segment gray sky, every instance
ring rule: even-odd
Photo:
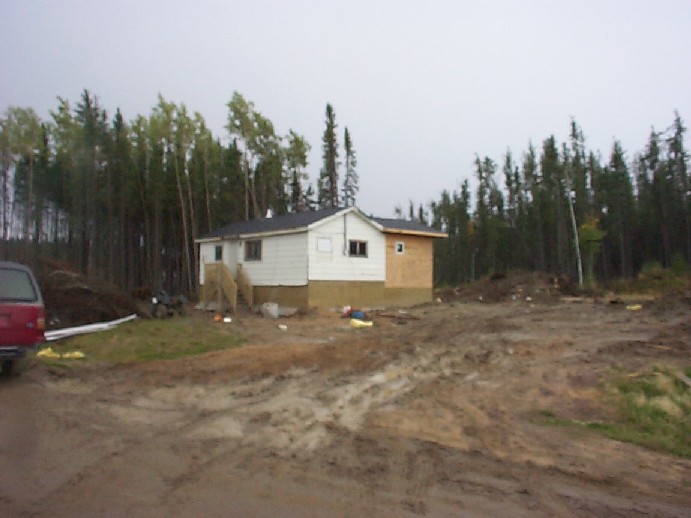
[[[435,200],[443,188],[454,189],[471,176],[475,153],[500,161],[508,147],[518,159],[531,141],[537,146],[550,134],[565,141],[571,115],[585,131],[586,145],[608,157],[614,137],[621,141],[629,157],[644,147],[652,125],[661,130],[672,124],[675,108],[689,126],[691,119],[691,0],[472,1],[238,1],[68,0],[54,1],[4,0],[0,1],[0,112],[11,106],[32,107],[45,119],[61,95],[76,104],[84,87],[96,94],[111,116],[119,106],[127,120],[149,114],[159,94],[202,114],[215,134],[225,138],[226,104],[237,89],[273,122],[278,133],[286,135],[291,128],[305,136],[312,146],[308,171],[314,181],[321,166],[321,140],[326,102],[333,104],[341,140],[344,127],[349,127],[357,154],[360,179],[359,206],[366,212],[388,217],[397,204]]]

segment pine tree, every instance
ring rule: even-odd
[[[97,98],[85,89],[76,109],[76,120],[78,128],[78,134],[76,154],[76,174],[72,178],[71,190],[77,195],[73,209],[77,214],[77,237],[80,244],[78,256],[81,269],[83,273],[98,274],[100,269],[98,254],[101,245],[100,238],[105,232],[101,233],[99,228],[104,218],[101,217],[100,200],[102,193],[104,170],[106,163],[104,152],[107,147],[108,133],[106,112],[101,107]]]
[[[354,206],[356,201],[356,196],[359,189],[358,183],[359,177],[356,171],[357,160],[355,152],[348,128],[346,126],[344,133],[345,170],[345,174],[343,184],[343,205],[346,207]]]
[[[544,271],[546,267],[546,259],[544,237],[545,233],[543,212],[544,196],[543,182],[538,167],[535,147],[530,143],[528,149],[524,154],[522,167],[525,196],[529,201],[526,218],[528,223],[528,232],[525,240],[530,243],[531,251],[529,255],[531,259],[528,268]]]
[[[633,203],[633,190],[624,152],[619,141],[614,141],[609,163],[604,169],[596,188],[603,203],[602,227],[606,234],[603,248],[605,271],[606,278],[616,271],[616,276],[629,277],[633,274],[631,255],[633,221],[632,217]]]
[[[298,212],[305,210],[303,187],[302,186],[303,182],[307,180],[308,176],[304,170],[308,163],[307,156],[311,147],[304,137],[291,130],[287,138],[288,146],[285,148],[284,153],[290,186],[290,197],[289,206],[291,211]]]
[[[338,160],[338,145],[336,137],[336,131],[337,125],[335,121],[335,114],[332,105],[327,102],[325,116],[326,114],[325,128],[322,139],[323,159],[323,166],[321,170],[318,184],[319,198],[319,208],[335,207],[339,206],[338,182],[339,178],[338,170],[340,163]]]
[[[304,206],[304,211],[314,211],[318,206],[318,202],[315,198],[316,195],[312,186],[313,185],[308,185],[303,197],[303,201],[302,205]]]
[[[689,170],[689,155],[684,146],[684,136],[687,130],[682,121],[679,113],[675,111],[675,118],[671,130],[671,134],[667,139],[667,167],[670,186],[669,191],[671,198],[666,202],[672,205],[671,210],[674,215],[674,228],[670,231],[675,237],[676,246],[675,254],[684,258],[686,262],[691,262],[691,180]]]

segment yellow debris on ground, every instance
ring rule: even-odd
[[[55,359],[60,358],[60,354],[55,352],[51,347],[49,347],[39,351],[36,355],[38,357],[51,358]]]
[[[48,347],[43,349],[36,353],[37,358],[38,357],[54,359],[82,359],[86,357],[82,352],[78,351],[74,351],[68,352],[61,354],[55,351],[50,347]]]
[[[66,359],[81,359],[85,358],[85,356],[82,352],[78,351],[70,351],[72,352],[67,352],[61,355],[61,358]]]
[[[373,321],[365,321],[358,319],[351,319],[350,322],[351,326],[355,328],[360,328],[371,327],[375,324],[374,323]]]

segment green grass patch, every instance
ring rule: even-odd
[[[49,344],[57,353],[79,350],[86,355],[85,360],[54,360],[55,363],[71,363],[75,361],[90,361],[116,363],[130,363],[181,358],[217,350],[237,347],[243,342],[231,326],[193,317],[181,317],[168,319],[141,320],[125,323],[111,330],[73,337]]]
[[[618,410],[619,418],[613,422],[586,421],[557,418],[553,412],[546,410],[539,411],[532,421],[539,425],[576,427],[589,429],[613,439],[636,444],[655,450],[662,451],[686,458],[691,458],[691,388],[674,373],[683,372],[669,367],[656,367],[651,371],[641,375],[631,376],[620,373],[605,386],[605,396]],[[687,377],[691,377],[691,365],[682,370]]]

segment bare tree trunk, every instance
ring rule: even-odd
[[[8,230],[9,197],[8,183],[9,177],[9,164],[6,163],[4,158],[5,153],[3,150],[2,178],[0,180],[2,183],[2,227],[1,231],[2,233],[0,243],[2,247],[0,250],[0,258],[7,258],[7,250],[6,250],[9,233]]]
[[[108,249],[108,257],[106,258],[107,268],[106,277],[112,284],[115,280],[115,265],[116,249],[118,246],[122,249],[121,235],[117,231],[115,221],[115,200],[112,173],[112,166],[107,168],[106,172],[107,180],[107,191],[108,189],[107,202],[108,222],[106,227],[108,235],[106,238]]]
[[[190,277],[190,291],[187,295],[196,296],[196,289],[197,285],[196,278],[199,270],[198,265],[197,255],[194,250],[194,242],[197,236],[196,230],[197,226],[196,221],[196,217],[192,192],[189,172],[182,170],[185,177],[188,196],[190,220],[191,232],[191,240],[185,240],[185,247],[189,258],[190,246],[193,246],[192,259],[192,263]]]
[[[178,194],[181,211],[182,226],[183,234],[184,261],[183,272],[187,278],[183,280],[183,285],[187,284],[188,294],[193,293],[192,284],[192,274],[191,270],[192,266],[189,248],[189,232],[186,213],[187,212],[180,175],[181,175],[177,153],[174,153],[173,156],[176,180]]]
[[[250,164],[245,151],[245,155],[244,159],[245,163],[244,188],[244,207],[245,221],[249,221],[249,174]]]
[[[26,256],[25,260],[29,261],[31,258],[33,260],[33,255],[30,251],[30,244],[29,231],[32,218],[33,185],[33,167],[34,163],[33,154],[33,149],[29,156],[29,166],[27,182],[28,184],[28,194],[25,206],[24,237],[25,252]]]
[[[579,288],[583,288],[583,271],[578,231],[574,210],[573,205],[573,201],[569,191],[569,210],[571,222],[572,229],[574,237],[574,244],[577,262],[577,268]]]
[[[205,149],[203,160],[203,172],[204,178],[205,196],[207,223],[207,232],[211,232],[213,230],[212,213],[210,195],[209,185],[208,170],[208,156]]]

